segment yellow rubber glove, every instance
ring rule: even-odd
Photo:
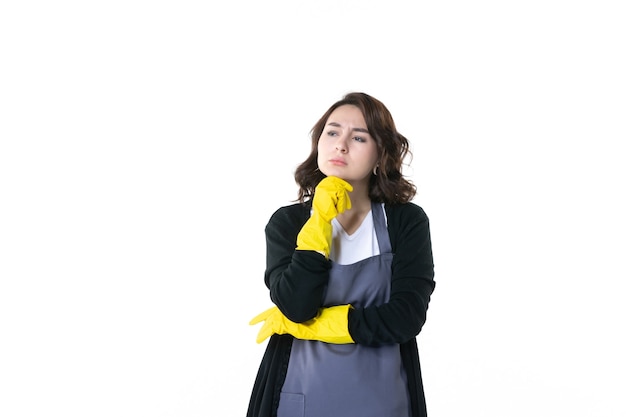
[[[256,343],[261,343],[273,334],[290,334],[296,338],[306,340],[315,340],[335,344],[349,344],[354,342],[349,333],[348,328],[348,311],[353,307],[349,304],[325,308],[321,308],[317,316],[309,321],[302,323],[295,323],[286,318],[277,307],[270,308],[252,319],[249,324],[254,325],[264,320],[264,323],[257,336]]]
[[[312,212],[311,216],[303,226],[297,237],[297,250],[313,250],[324,254],[327,259],[329,257],[332,238],[332,231],[331,220],[339,214],[351,208],[351,201],[348,194],[354,189],[349,183],[335,176],[328,176],[321,181],[316,187],[312,203]]]

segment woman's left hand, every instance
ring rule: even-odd
[[[273,334],[290,334],[298,339],[309,340],[314,340],[336,344],[349,344],[354,342],[348,331],[348,311],[353,307],[349,305],[344,305],[322,308],[316,317],[304,323],[296,323],[286,318],[280,310],[275,306],[266,310],[252,319],[249,324],[254,325],[264,321],[264,323],[257,336],[256,343],[261,343]]]

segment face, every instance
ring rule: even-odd
[[[375,141],[368,132],[365,120],[362,113],[357,107],[350,105],[343,105],[334,110],[329,117],[318,143],[318,165],[321,172],[328,176],[336,176],[349,182],[354,186],[360,183],[368,183],[372,171],[378,160],[378,151]]]

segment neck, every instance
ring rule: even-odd
[[[350,198],[352,205],[352,209],[348,211],[361,213],[363,212],[367,213],[371,207],[371,201],[369,197],[369,190],[367,185],[362,187],[355,185],[353,190],[350,194]]]
[[[369,197],[367,188],[356,188],[350,193],[351,209],[337,215],[337,220],[348,234],[352,234],[360,225],[367,214],[371,209],[371,201]]]

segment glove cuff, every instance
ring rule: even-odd
[[[314,214],[310,217],[302,228],[297,237],[296,246],[296,250],[309,250],[316,251],[324,255],[328,259],[330,253],[332,238],[332,226],[330,222],[324,221],[321,217]]]

